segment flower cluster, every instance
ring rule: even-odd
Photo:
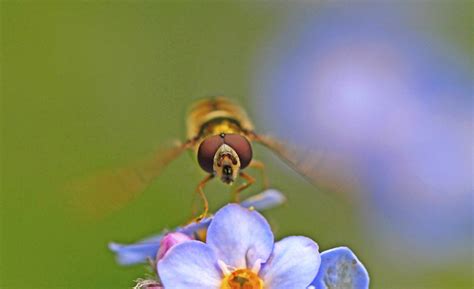
[[[367,272],[364,267],[348,248],[342,247],[319,253],[318,245],[311,239],[301,236],[289,236],[275,243],[271,227],[263,216],[252,207],[248,208],[235,204],[229,204],[220,209],[215,215],[198,223],[179,228],[172,232],[132,245],[111,244],[111,249],[118,254],[118,259],[123,265],[144,261],[144,256],[152,259],[158,278],[154,280],[140,280],[135,288],[196,289],[309,289],[352,288],[357,289],[368,288],[369,280]],[[267,201],[269,197],[275,197],[278,192],[272,191],[259,200],[267,205],[279,203]]]

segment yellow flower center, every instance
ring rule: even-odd
[[[247,269],[238,269],[225,276],[221,284],[221,289],[263,289],[263,282],[258,275],[251,270]]]

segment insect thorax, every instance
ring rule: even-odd
[[[242,129],[249,131],[253,130],[253,125],[245,112],[242,108],[226,98],[220,97],[216,97],[200,100],[193,105],[188,113],[187,120],[187,138],[192,139],[198,137],[204,137],[215,134],[224,133],[241,133]]]
[[[241,134],[243,131],[240,124],[237,120],[230,118],[215,118],[204,124],[201,128],[198,134],[200,137],[204,138],[208,136],[216,135],[224,133],[225,134]]]

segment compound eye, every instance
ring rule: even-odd
[[[211,136],[207,138],[200,144],[197,155],[198,163],[202,169],[209,173],[213,173],[213,166],[214,158],[215,154],[219,148],[224,142],[222,137],[218,135],[214,136]]]
[[[233,148],[239,157],[240,161],[240,168],[243,169],[248,166],[252,159],[253,152],[251,146],[249,142],[244,136],[236,134],[227,134],[229,135],[225,135],[224,140],[225,143]]]

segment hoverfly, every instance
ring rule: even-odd
[[[196,220],[200,220],[208,214],[208,203],[204,190],[206,183],[215,178],[230,186],[240,177],[245,181],[233,191],[233,200],[238,203],[240,192],[252,185],[256,180],[245,172],[245,168],[256,168],[262,171],[264,187],[268,187],[268,183],[263,162],[256,160],[253,155],[252,144],[258,143],[268,148],[312,183],[321,186],[329,187],[334,191],[334,185],[349,185],[345,178],[342,183],[338,177],[342,175],[341,162],[331,162],[336,159],[327,154],[317,153],[300,150],[286,144],[270,136],[257,133],[252,122],[245,111],[238,105],[224,97],[214,97],[200,100],[193,104],[187,114],[187,141],[177,143],[165,149],[160,149],[149,157],[139,162],[125,167],[104,171],[81,181],[71,184],[68,189],[74,191],[83,203],[90,203],[91,195],[94,202],[90,208],[92,214],[102,214],[100,205],[105,204],[109,207],[118,207],[132,199],[147,188],[160,174],[167,165],[187,150],[191,150],[196,157],[198,165],[207,174],[196,187],[196,191],[203,201],[204,211]]]

